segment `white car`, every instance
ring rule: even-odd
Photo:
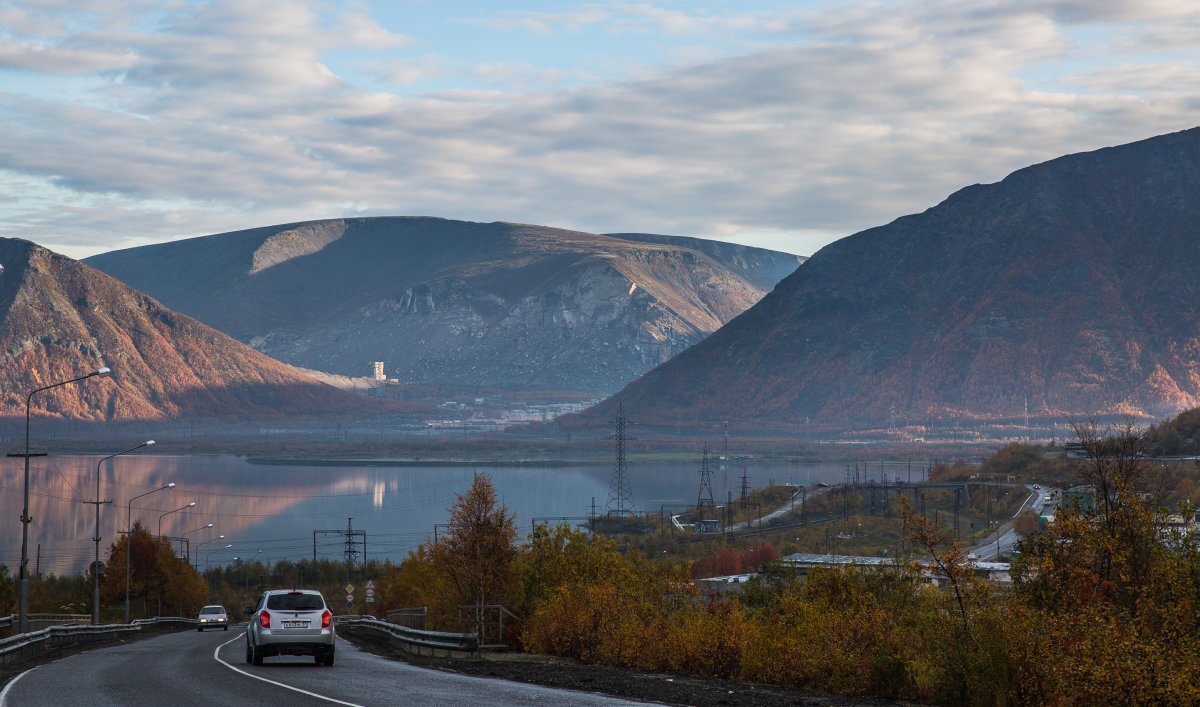
[[[228,630],[228,619],[226,611],[224,607],[219,605],[209,605],[203,607],[200,611],[197,620],[197,631],[201,632],[208,628],[215,628],[219,627],[224,630]]]
[[[336,638],[332,613],[319,591],[294,589],[290,590],[270,590],[262,594],[255,607],[246,607],[243,612],[250,617],[246,630],[246,664],[261,665],[264,657],[275,655],[312,655],[318,664],[329,666],[334,664]]]

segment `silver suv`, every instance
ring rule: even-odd
[[[246,630],[246,664],[261,665],[265,656],[286,655],[312,655],[318,664],[333,666],[335,654],[335,631],[332,611],[326,606],[323,596],[316,590],[269,590],[261,595],[255,607],[246,607],[243,612],[251,617]]]

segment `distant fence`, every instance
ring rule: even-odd
[[[195,626],[197,620],[178,617],[164,617],[137,621],[131,624],[91,625],[84,623],[71,623],[67,625],[52,625],[42,629],[13,635],[0,641],[0,663],[9,663],[29,659],[61,647],[113,640],[142,630],[148,626],[190,628]],[[57,620],[74,619],[75,615],[43,615],[31,614],[29,617],[31,624],[37,616],[40,621],[56,620],[46,616],[57,616]],[[14,625],[15,617],[0,617],[0,627]],[[91,618],[83,615],[85,621]]]
[[[383,638],[400,650],[417,655],[439,657],[478,657],[479,641],[476,633],[453,633],[418,630],[397,625],[367,616],[337,616],[338,629],[349,634],[366,633],[378,638]]]
[[[427,607],[413,607],[390,610],[386,612],[386,620],[391,623],[409,628],[420,630],[426,630],[427,612]]]

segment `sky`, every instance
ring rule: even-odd
[[[186,237],[319,218],[383,215],[424,215],[476,221],[511,221],[597,232],[650,232],[727,240],[808,255],[837,238],[931,207],[964,185],[996,182],[1015,169],[1056,157],[1197,126],[1200,113],[1200,4],[1192,0],[952,0],[527,2],[232,0],[0,0],[0,235],[27,238],[72,257]]]

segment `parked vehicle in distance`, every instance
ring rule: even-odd
[[[224,607],[220,605],[209,605],[202,607],[197,618],[197,631],[201,632],[208,628],[215,628],[220,627],[224,630],[228,630],[228,619],[226,611]]]
[[[261,665],[264,657],[283,655],[312,655],[318,664],[333,666],[335,654],[335,630],[332,613],[318,590],[270,590],[263,593],[254,607],[246,607],[243,612],[251,618],[246,629],[246,664]]]

